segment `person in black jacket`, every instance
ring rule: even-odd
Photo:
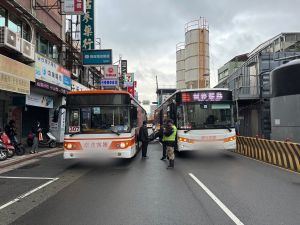
[[[142,143],[142,158],[148,158],[147,154],[147,150],[149,139],[148,134],[147,121],[143,121],[143,126],[140,128],[139,133],[139,139]]]

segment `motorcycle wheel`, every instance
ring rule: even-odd
[[[10,158],[14,156],[15,155],[15,151],[13,150],[8,150],[8,152],[7,157]]]
[[[25,148],[22,146],[18,146],[16,149],[16,155],[20,156],[25,154]]]
[[[8,156],[6,151],[0,151],[0,161],[2,161],[6,160]]]
[[[54,141],[50,142],[49,147],[51,148],[55,148],[57,144],[55,143],[57,142]]]

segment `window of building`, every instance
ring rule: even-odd
[[[29,42],[31,42],[32,37],[31,28],[27,23],[23,23],[23,31],[22,38],[28,41]]]
[[[6,10],[4,8],[0,7],[0,26],[5,26],[6,24]]]
[[[14,32],[19,33],[23,32],[22,31],[22,22],[13,15],[10,14],[9,16],[8,23],[8,28]]]
[[[41,53],[45,55],[46,57],[48,54],[48,41],[42,37],[40,37],[39,40],[39,53]]]

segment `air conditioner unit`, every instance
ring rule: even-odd
[[[23,39],[22,40],[22,54],[26,57],[34,61],[35,59],[35,46],[29,42]]]
[[[12,31],[6,27],[0,27],[0,46],[4,46],[15,50],[20,52],[21,50],[21,40],[20,35]]]

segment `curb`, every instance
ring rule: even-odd
[[[4,161],[4,163],[0,163],[0,169],[2,169],[6,167],[21,163],[25,161],[26,161],[37,158],[41,156],[42,156],[54,153],[61,151],[63,151],[63,148],[53,148],[55,149],[47,150],[43,151],[36,154],[25,155],[24,157],[20,156],[17,157],[23,157],[12,161]]]

